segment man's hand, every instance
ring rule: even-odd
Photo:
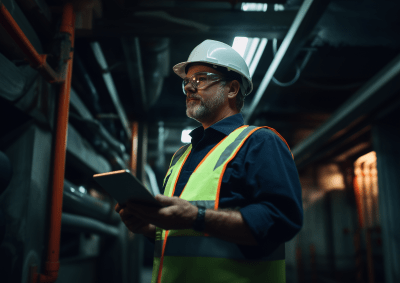
[[[155,197],[164,207],[162,208],[156,208],[129,201],[127,203],[126,207],[133,211],[133,214],[143,221],[143,222],[152,224],[165,230],[178,229],[191,229],[197,216],[198,208],[187,201],[175,196],[173,197],[169,197],[159,194]]]
[[[155,226],[149,223],[144,221],[136,216],[133,210],[126,206],[127,205],[121,206],[118,202],[114,210],[120,215],[121,219],[128,229],[129,230],[134,233],[139,234],[143,234],[148,237],[155,238]]]

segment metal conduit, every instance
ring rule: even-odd
[[[105,224],[97,220],[87,217],[66,213],[62,213],[62,222],[61,220],[62,227],[62,231],[75,232],[79,233],[84,232],[98,234],[104,236],[110,236],[117,237],[119,234],[119,229],[113,226]]]
[[[64,181],[63,204],[63,208],[71,212],[84,216],[90,217],[97,220],[111,224],[116,224],[120,223],[120,218],[118,214],[114,211],[113,206],[110,202],[103,201],[84,193],[81,193],[77,187],[66,180]]]
[[[24,33],[13,18],[5,6],[0,1],[0,23],[13,39],[21,49],[23,53],[27,56],[27,59],[32,67],[38,70],[41,74],[48,82],[53,83],[61,83],[65,81],[66,77],[66,72],[67,64],[63,64],[62,70],[58,73],[47,63],[47,54],[39,54]],[[62,50],[63,54],[67,53],[67,55],[70,51],[66,49]]]

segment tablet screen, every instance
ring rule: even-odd
[[[95,181],[115,199],[117,200],[119,204],[123,205],[129,200],[131,200],[148,205],[162,207],[162,205],[157,201],[149,190],[134,176],[133,176],[129,170],[120,170],[116,171],[108,172],[106,173],[96,174],[93,176]]]

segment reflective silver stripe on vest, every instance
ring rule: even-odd
[[[202,206],[206,208],[207,209],[214,209],[215,203],[215,201],[203,201],[199,200],[201,201],[190,201],[188,202],[195,206]],[[155,256],[161,257],[162,246],[163,244],[163,240],[161,241],[156,241],[155,243],[155,247],[154,251]],[[169,239],[174,237],[168,237],[168,240],[167,240],[169,243]]]
[[[215,166],[214,171],[227,160],[232,153],[240,143],[248,134],[251,131],[256,128],[258,128],[255,126],[249,126],[239,134],[239,135],[223,152],[217,162]]]
[[[191,144],[188,144],[184,146],[179,150],[178,151],[174,156],[170,167],[174,166],[190,145]]]
[[[161,257],[162,253],[162,248],[164,241],[165,240],[157,240],[155,241],[154,252],[154,256],[157,257]],[[169,242],[170,237],[167,238],[168,242]]]
[[[215,201],[190,201],[188,202],[195,206],[202,206],[206,208],[207,209],[214,209]]]
[[[166,250],[164,255],[167,256],[192,257],[203,257],[224,258],[238,260],[250,260],[244,256],[238,247],[237,244],[214,237],[196,236],[174,236],[167,238]],[[275,251],[268,255],[253,261],[260,261],[285,260],[285,243],[282,243]],[[154,256],[161,257],[162,243],[164,241],[155,241],[155,252]]]

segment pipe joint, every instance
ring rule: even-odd
[[[59,261],[55,262],[47,261],[45,264],[45,274],[39,274],[35,272],[33,275],[33,281],[31,282],[44,283],[53,283],[57,281],[60,264],[60,262]],[[36,279],[39,278],[39,280]]]
[[[58,277],[59,267],[59,262],[46,262],[45,265],[46,269],[46,273],[45,275],[38,273],[38,267],[39,266],[35,265],[30,266],[30,278],[29,283],[55,283]]]
[[[31,67],[38,70],[41,75],[45,78],[45,80],[51,83],[60,83],[64,81],[65,81],[65,72],[63,73],[57,74],[54,70],[47,62],[47,54],[41,54],[43,55],[39,55],[37,62],[34,61],[30,63]]]

